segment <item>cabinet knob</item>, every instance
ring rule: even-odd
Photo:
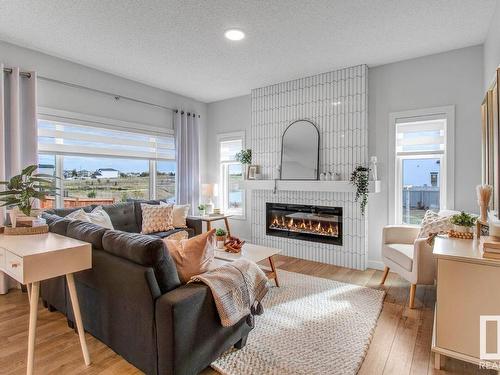
[[[16,268],[21,265],[19,262],[11,262],[11,266],[12,268]]]

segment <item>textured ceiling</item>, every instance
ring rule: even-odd
[[[157,87],[208,102],[249,93],[250,89],[339,68],[363,63],[373,66],[482,43],[485,38],[496,0],[245,0],[201,0],[197,1],[149,0],[32,0],[0,0],[0,39],[50,54]],[[242,42],[231,42],[224,39],[223,32],[230,27],[240,27],[248,35]]]

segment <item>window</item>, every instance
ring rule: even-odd
[[[55,121],[50,118],[40,118],[38,122],[39,168],[44,172],[58,177],[59,197],[49,197],[42,203],[42,207],[74,207],[92,204],[106,205],[130,199],[165,199],[175,202],[175,140],[172,135],[155,134],[154,129],[150,132],[134,132],[111,128],[108,123],[103,123],[103,127],[98,127],[92,120],[92,126],[84,125],[85,121]]]
[[[244,148],[243,134],[239,133],[232,133],[219,136],[220,179],[219,183],[221,207],[225,213],[237,216],[245,216],[245,199],[243,183],[244,179],[244,167],[236,160],[235,155]]]
[[[449,145],[447,141],[447,132],[448,126],[446,117],[442,115],[429,117],[400,118],[395,120],[396,135],[395,140],[395,156],[396,160],[395,171],[395,218],[397,223],[412,224],[419,224],[427,210],[438,211],[447,207],[447,153]]]

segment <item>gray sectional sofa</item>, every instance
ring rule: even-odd
[[[65,219],[71,209],[54,210],[43,213],[52,232],[89,242],[92,246],[93,268],[75,274],[75,278],[85,330],[97,338],[139,369],[148,374],[167,374],[186,375],[199,373],[221,354],[233,346],[240,348],[245,344],[247,336],[251,328],[244,319],[234,326],[228,328],[222,327],[210,289],[204,284],[181,284],[174,264],[162,240],[169,233],[159,233],[152,235],[139,234],[142,222],[141,202],[128,202],[103,207],[109,214],[115,230],[109,230],[90,223]],[[70,326],[74,327],[74,318],[65,279],[61,277],[41,282],[41,295],[44,305],[51,310],[58,310],[66,315]],[[201,232],[201,222],[195,219],[188,219],[188,231],[191,236]],[[149,201],[150,204],[159,204],[159,201]],[[93,207],[83,208],[89,212]]]

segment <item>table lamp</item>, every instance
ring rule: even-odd
[[[202,196],[208,200],[208,203],[205,204],[207,214],[212,214],[214,209],[214,204],[212,200],[212,199],[215,195],[216,189],[216,185],[214,184],[209,183],[207,184],[202,184]]]

